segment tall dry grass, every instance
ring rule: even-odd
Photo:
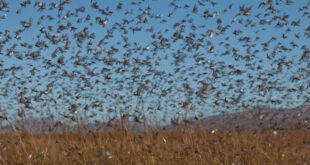
[[[0,135],[0,164],[81,164],[85,165],[108,164],[236,164],[250,164],[254,165],[271,164],[310,164],[310,130],[268,130],[260,132],[251,131],[229,132],[218,131],[212,132],[189,130],[185,131],[156,131],[136,132],[124,131],[88,133],[65,133],[61,134],[53,133],[41,134],[19,133],[9,133]]]

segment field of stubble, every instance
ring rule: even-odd
[[[258,132],[252,131],[228,132],[210,132],[202,131],[186,130],[184,131],[175,131],[123,132],[123,131],[103,133],[70,133],[58,134],[54,133],[40,134],[13,133],[0,135],[0,164],[81,164],[85,165],[106,164],[236,164],[251,164],[255,165],[268,164],[309,164],[310,160],[310,130],[267,130]]]

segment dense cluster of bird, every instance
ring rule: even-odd
[[[310,1],[272,0],[253,1],[250,5],[242,1],[231,1],[231,3],[208,0],[186,1],[178,0],[164,1],[150,1],[140,0],[120,2],[110,1],[84,1],[62,0],[53,2],[25,0],[21,2],[0,0],[0,7],[0,114],[2,120],[19,117],[23,118],[32,115],[47,115],[60,119],[96,121],[113,119],[121,117],[140,122],[148,121],[156,118],[160,121],[174,123],[176,119],[198,119],[208,114],[246,109],[261,105],[286,107],[290,106],[309,105],[310,101],[310,18]]]

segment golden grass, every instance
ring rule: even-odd
[[[237,132],[217,132],[213,133],[201,131],[188,130],[186,131],[134,132],[123,132],[91,133],[70,133],[58,134],[54,133],[44,134],[40,134],[12,133],[0,135],[0,164],[81,164],[85,165],[106,164],[201,164],[253,164],[251,165],[274,164],[282,165],[287,164],[309,164],[310,160],[310,130],[277,130],[276,132],[269,130],[262,132],[245,131]]]

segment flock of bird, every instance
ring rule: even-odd
[[[121,116],[137,122],[143,122],[151,120],[167,123],[181,120],[198,119],[210,114],[219,113],[223,111],[235,111],[252,108],[256,106],[270,106],[281,107],[309,105],[310,101],[310,19],[309,1],[273,0],[253,1],[250,5],[242,1],[231,1],[231,3],[208,0],[186,1],[187,0],[155,1],[138,0],[122,2],[89,0],[80,5],[78,1],[62,0],[53,2],[25,0],[21,2],[0,0],[0,111],[1,121],[39,115],[70,121],[106,121],[116,119]]]

